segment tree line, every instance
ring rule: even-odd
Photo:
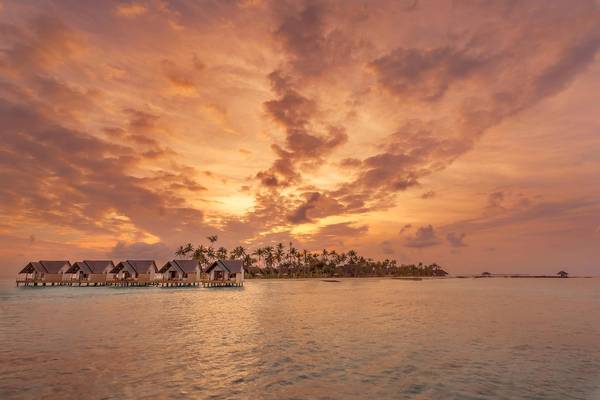
[[[175,253],[179,257],[198,260],[203,268],[207,267],[213,262],[219,259],[239,259],[243,261],[247,277],[280,278],[329,277],[372,277],[395,276],[416,276],[421,277],[444,276],[448,273],[435,263],[428,265],[422,263],[414,264],[398,264],[396,260],[375,260],[361,256],[354,250],[339,253],[334,250],[324,249],[320,252],[312,252],[295,248],[291,242],[286,247],[282,242],[272,246],[260,247],[252,251],[240,245],[230,250],[222,246],[215,246],[219,236],[213,235],[207,237],[209,243],[205,245],[201,244],[195,247],[190,243],[180,246]]]

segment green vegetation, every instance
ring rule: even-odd
[[[290,243],[287,247],[280,243],[275,246],[261,247],[251,251],[241,246],[236,247],[230,251],[222,246],[216,248],[212,246],[218,241],[218,236],[210,236],[206,239],[211,243],[206,246],[202,244],[195,248],[191,243],[181,246],[175,253],[178,257],[197,259],[204,268],[217,259],[243,259],[247,277],[266,278],[342,277],[371,277],[394,276],[416,276],[421,277],[444,276],[448,274],[438,264],[425,265],[421,263],[408,265],[398,265],[396,260],[388,260],[378,261],[358,255],[354,250],[338,253],[334,250],[325,249],[321,252],[310,252],[306,250],[298,250]]]

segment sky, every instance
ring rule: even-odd
[[[0,0],[0,275],[11,276],[29,260],[48,259],[140,258],[169,259],[181,243],[206,244],[206,235],[219,235],[217,245],[255,247],[281,242],[309,249],[355,250],[374,259],[396,259],[399,263],[436,262],[452,273],[556,273],[560,268],[581,276],[600,274],[600,1],[432,1],[410,0],[354,1],[191,1]]]

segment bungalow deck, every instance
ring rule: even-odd
[[[92,287],[104,286],[127,287],[147,287],[151,286],[170,287],[204,287],[208,288],[219,287],[242,287],[244,283],[230,280],[200,280],[196,281],[174,280],[162,280],[140,281],[129,279],[104,281],[100,282],[94,282],[86,280],[69,280],[52,282],[39,279],[20,279],[16,280],[16,286],[65,286]]]

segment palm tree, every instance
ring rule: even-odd
[[[258,264],[260,265],[262,258],[264,254],[264,249],[260,247],[259,246],[252,254],[257,256],[258,258]]]
[[[188,257],[186,256],[190,253],[193,253],[194,249],[193,245],[191,243],[187,243],[187,244],[183,246],[179,246],[175,253],[177,256],[184,257]]]
[[[245,257],[246,253],[246,252],[245,248],[241,246],[238,246],[234,248],[230,253],[231,258],[236,259],[242,259]]]
[[[350,264],[355,264],[357,261],[357,254],[355,250],[351,250],[347,252],[348,258]]]
[[[328,261],[328,259],[329,253],[327,249],[323,249],[322,254],[322,262],[323,260],[326,264]]]
[[[253,265],[256,261],[256,259],[252,258],[250,254],[245,254],[243,257],[243,264],[248,268],[253,266]]]
[[[210,247],[207,247],[205,252],[206,256],[210,262],[214,261],[216,257],[215,251],[213,247],[212,246],[208,246]]]
[[[228,250],[224,247],[222,246],[218,248],[218,249],[216,252],[216,257],[221,260],[223,260],[227,258]]]
[[[267,246],[262,250],[264,251],[265,263],[267,267],[273,267],[274,261],[274,257],[273,250],[275,249],[271,246]]]
[[[212,236],[208,236],[207,239],[211,242],[209,243],[213,244],[218,240],[218,236],[216,235],[210,235]]]
[[[178,257],[183,257],[185,253],[185,247],[183,246],[179,246],[179,248],[175,251],[175,255],[180,256]]]
[[[198,260],[203,267],[208,265],[207,264],[209,263],[209,259],[207,257],[207,247],[206,249],[203,245],[199,245],[194,252],[192,256],[193,259]]]
[[[280,266],[283,260],[284,256],[284,246],[281,242],[277,244],[274,256],[277,263],[278,267]]]

